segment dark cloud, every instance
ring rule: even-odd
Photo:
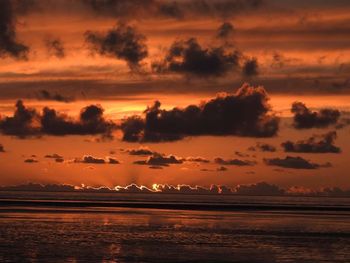
[[[259,69],[258,60],[256,58],[252,58],[245,61],[243,65],[242,72],[243,76],[250,78],[251,77],[257,76],[259,73]]]
[[[27,163],[36,163],[40,162],[36,159],[32,158],[27,158],[29,159],[25,159],[24,162]]]
[[[54,159],[58,158],[62,158],[64,157],[60,155],[55,153],[53,154],[49,154],[44,156],[45,158]]]
[[[73,161],[76,163],[94,164],[119,164],[119,161],[113,158],[108,157],[107,159],[103,158],[100,158],[89,155],[86,155],[82,157],[84,158],[77,158]]]
[[[51,93],[50,91],[46,90],[42,89],[44,90],[40,90],[37,94],[37,98],[40,100],[56,101],[61,102],[66,102],[64,103],[72,102],[73,100],[73,98],[64,96],[60,94],[56,93]]]
[[[146,159],[148,160],[135,161],[134,164],[142,165],[159,166],[168,166],[172,164],[181,164],[183,163],[183,159],[175,156],[173,155],[169,155],[167,156],[159,154],[155,154],[152,156],[150,156]]]
[[[269,98],[265,90],[261,87],[254,88],[245,83],[235,94],[221,94],[209,101],[205,102],[198,106],[191,105],[183,109],[177,108],[170,110],[164,110],[160,109],[160,102],[157,101],[153,106],[146,109],[144,119],[140,116],[132,116],[122,121],[121,128],[123,132],[123,140],[132,142],[141,141],[148,141],[153,142],[179,140],[185,136],[208,135],[233,135],[259,137],[270,137],[276,135],[279,127],[279,119],[272,114],[270,106],[268,103]]]
[[[333,124],[336,124],[340,116],[340,111],[333,109],[328,109],[326,108],[319,111],[311,111],[304,103],[300,102],[294,102],[291,111],[294,115],[294,127],[298,129],[317,128],[322,128],[327,127]]]
[[[115,187],[115,188],[117,192],[126,193],[151,193],[152,191],[148,188],[144,186],[139,186],[135,184],[130,184],[130,185],[123,187],[124,186],[119,186]]]
[[[80,113],[79,120],[75,121],[63,114],[58,113],[53,109],[45,107],[41,118],[42,133],[52,135],[92,135],[101,134],[107,137],[111,136],[111,133],[114,127],[113,123],[104,119],[103,114],[104,111],[102,107],[98,105],[91,105],[82,109]]]
[[[230,37],[231,37],[234,31],[235,30],[233,25],[229,22],[225,22],[218,28],[217,37],[218,38],[222,39],[226,39]]]
[[[63,42],[58,38],[54,38],[50,37],[46,39],[45,38],[44,42],[47,49],[48,53],[50,56],[54,56],[60,59],[64,58],[65,56],[65,50]]]
[[[9,56],[18,59],[26,59],[30,48],[17,40],[16,31],[16,27],[17,23],[16,18],[16,12],[15,1],[11,0],[1,0],[0,3],[0,57],[4,57]]]
[[[260,183],[248,185],[239,185],[233,189],[233,193],[241,195],[282,195],[286,192],[284,190],[275,185],[266,183],[267,182],[260,182]]]
[[[129,25],[120,22],[113,28],[106,33],[105,34],[97,32],[87,31],[85,34],[85,39],[88,44],[93,51],[101,55],[115,58],[125,60],[128,64],[131,70],[135,70],[139,68],[141,61],[148,56],[148,49],[145,43],[145,36],[137,32],[135,28]]]
[[[229,18],[234,16],[239,13],[257,9],[262,6],[263,0],[205,0],[175,1],[149,0],[130,0],[126,1],[116,0],[81,0],[97,14],[102,15],[107,15],[115,17],[130,18],[136,19],[145,18],[163,17],[170,18],[180,19],[198,17],[208,17]]]
[[[10,135],[14,135],[23,138],[27,136],[37,135],[40,131],[39,123],[40,117],[36,110],[26,108],[21,100],[18,100],[16,104],[16,109],[12,117],[6,117],[0,120],[0,129],[3,134]]]
[[[209,160],[205,158],[201,157],[197,156],[199,157],[189,157],[185,158],[185,161],[189,162],[200,163],[210,163],[210,160]]]
[[[205,48],[200,45],[195,38],[191,38],[185,41],[175,41],[169,49],[164,59],[159,62],[153,62],[152,67],[153,71],[159,73],[178,73],[203,78],[218,77],[226,75],[230,71],[238,70],[241,54],[237,51],[227,51],[224,46],[217,47]]]
[[[221,165],[227,165],[244,166],[251,166],[255,164],[256,163],[248,160],[233,159],[229,159],[225,160],[221,158],[216,158],[215,157],[214,162]]]
[[[217,168],[216,171],[221,172],[227,171],[229,169],[225,168],[227,167],[221,166]]]
[[[4,153],[5,151],[5,149],[3,145],[1,143],[0,146],[0,153]]]
[[[49,154],[44,156],[44,158],[50,159],[54,159],[55,161],[55,162],[59,163],[63,163],[64,161],[64,160],[63,156],[62,156],[58,154],[54,153],[55,154]]]
[[[116,127],[113,122],[105,120],[103,116],[103,108],[98,105],[91,105],[82,109],[78,120],[73,120],[67,116],[47,107],[44,108],[42,114],[40,114],[34,109],[30,109],[26,108],[20,99],[16,104],[16,109],[13,116],[0,119],[0,129],[4,135],[14,135],[23,138],[30,136],[51,135],[61,136],[64,135],[95,135],[99,134],[107,138],[111,137],[112,130]]]
[[[285,151],[288,152],[311,153],[340,153],[341,149],[333,144],[337,136],[337,134],[334,130],[323,135],[315,135],[311,137],[306,140],[301,140],[296,142],[288,141],[284,142],[281,144]]]
[[[315,163],[311,163],[310,161],[306,160],[299,156],[295,157],[289,156],[287,156],[283,159],[280,158],[264,159],[264,162],[268,165],[273,166],[277,166],[286,168],[299,169],[316,169],[322,167],[327,167],[331,166],[330,163],[329,163],[322,165]]]
[[[248,150],[252,151],[256,151],[258,150],[264,152],[276,152],[276,147],[272,145],[265,143],[258,142],[255,146],[249,147]]]
[[[145,156],[149,156],[153,155],[158,154],[157,152],[153,151],[146,147],[141,147],[137,149],[127,149],[126,152],[127,152],[131,155],[138,155]]]

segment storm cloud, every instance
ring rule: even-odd
[[[324,128],[329,126],[333,124],[336,124],[341,115],[339,110],[326,108],[319,111],[311,111],[304,103],[300,102],[294,102],[291,111],[294,115],[294,127],[298,129],[319,128]]]
[[[121,124],[121,128],[123,132],[123,140],[132,142],[143,141],[148,141],[153,142],[179,140],[185,136],[212,135],[233,135],[257,137],[270,137],[276,135],[279,127],[279,119],[271,113],[271,108],[268,102],[269,98],[263,87],[252,87],[245,83],[235,94],[220,94],[215,98],[200,105],[191,105],[183,109],[177,108],[170,110],[164,110],[160,108],[160,102],[156,101],[153,106],[147,108],[144,113],[144,118],[137,115],[129,117],[123,120]]]
[[[141,61],[148,56],[148,49],[145,43],[146,38],[143,34],[138,33],[134,27],[121,22],[120,21],[117,25],[105,33],[96,32],[88,31],[85,34],[85,40],[88,44],[92,51],[103,56],[111,57],[123,60],[125,60],[131,70],[135,70],[139,68]]]
[[[340,153],[341,149],[338,147],[334,145],[334,142],[337,137],[337,133],[334,131],[332,131],[322,135],[315,135],[311,137],[306,140],[301,140],[296,142],[288,141],[284,142],[281,144],[285,151],[288,152],[311,153]]]

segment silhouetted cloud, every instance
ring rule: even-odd
[[[148,56],[148,50],[144,40],[146,40],[145,36],[137,32],[135,28],[131,26],[124,23],[119,22],[116,26],[103,35],[103,33],[88,31],[85,34],[85,39],[88,44],[93,51],[101,55],[115,58],[125,60],[128,64],[131,70],[135,70],[139,68],[141,61]]]
[[[148,156],[156,154],[159,154],[156,152],[151,150],[147,147],[140,147],[137,149],[127,149],[126,152],[127,152],[131,155],[135,155]]]
[[[245,83],[235,94],[221,94],[209,101],[205,102],[198,106],[191,105],[183,109],[175,108],[171,110],[164,110],[160,109],[160,102],[156,101],[153,106],[146,109],[145,114],[145,118],[135,115],[123,120],[121,124],[121,128],[123,132],[123,140],[132,142],[141,141],[148,141],[153,142],[179,140],[185,136],[206,135],[232,135],[262,137],[270,137],[276,135],[279,127],[279,119],[271,113],[271,109],[268,103],[269,98],[263,87],[252,87]]]
[[[29,159],[25,159],[24,162],[27,163],[36,163],[40,162],[36,159],[32,158],[27,158]]]
[[[223,46],[207,48],[202,47],[195,38],[191,38],[185,41],[175,41],[169,49],[164,59],[158,62],[153,62],[152,67],[153,71],[159,73],[177,73],[204,78],[223,76],[230,71],[236,70],[239,68],[240,52],[236,51],[227,51]]]
[[[86,155],[81,158],[78,158],[74,159],[74,162],[77,163],[94,164],[119,164],[119,161],[115,159],[110,157],[106,158],[102,158],[96,157],[90,155]]]
[[[294,127],[298,129],[317,128],[322,128],[327,127],[333,124],[336,124],[340,116],[340,112],[335,109],[322,109],[318,112],[312,111],[308,108],[307,108],[305,104],[301,102],[294,102],[292,106],[291,112],[294,113]]]
[[[63,156],[62,156],[58,154],[54,153],[55,154],[49,154],[44,156],[44,158],[50,159],[54,159],[56,161],[54,162],[60,163],[64,162],[64,160]]]
[[[234,195],[254,195],[258,196],[279,195],[293,196],[297,195],[306,196],[321,196],[342,197],[346,197],[350,196],[350,190],[345,190],[338,187],[330,187],[318,189],[311,189],[300,186],[295,186],[285,189],[282,188],[277,185],[271,184],[264,182],[260,182],[255,184],[238,185],[232,188],[224,185],[212,185],[208,188],[203,186],[179,185],[155,184],[150,188],[133,184],[125,186],[117,186],[113,188],[109,188],[104,186],[97,187],[85,186],[76,186],[64,184],[44,184],[31,183],[19,185],[5,186],[0,186],[0,191],[23,191],[46,192],[89,192],[112,193],[122,192],[123,193],[138,193],[161,194],[191,194]]]
[[[340,153],[341,149],[333,144],[337,136],[337,134],[334,130],[323,135],[315,135],[311,137],[306,140],[301,140],[296,142],[288,141],[284,142],[281,144],[285,151],[288,152],[312,153]]]
[[[253,59],[249,59],[244,62],[242,70],[242,74],[246,77],[253,77],[258,75],[259,73],[259,69],[258,60],[255,58],[251,58]]]
[[[227,165],[244,166],[251,166],[255,164],[256,163],[248,160],[233,159],[229,159],[225,160],[219,157],[214,159],[214,162],[221,165]]]
[[[282,195],[286,192],[285,191],[277,186],[278,185],[269,184],[265,182],[261,182],[259,183],[248,185],[239,185],[233,189],[233,193],[241,195]]]
[[[54,56],[60,59],[61,59],[65,57],[65,50],[63,42],[58,38],[54,38],[50,37],[44,40],[45,44],[46,47],[49,55]]]
[[[148,160],[135,161],[134,164],[142,165],[159,166],[168,166],[171,164],[181,164],[183,163],[183,159],[175,156],[173,155],[169,155],[167,156],[159,154],[155,154],[152,156],[150,156],[146,159]]]
[[[72,120],[65,115],[60,113],[56,112],[56,110],[45,107],[41,118],[42,133],[46,134],[55,135],[88,135],[101,134],[107,137],[111,136],[111,133],[114,127],[113,123],[104,119],[103,114],[104,110],[101,106],[97,105],[91,105],[82,109],[80,113],[79,120],[77,121]]]
[[[0,57],[4,57],[9,56],[18,59],[26,59],[30,48],[17,40],[16,31],[16,23],[17,25],[15,10],[15,1],[9,0],[1,0],[0,3]]]
[[[235,30],[233,25],[229,22],[225,22],[218,28],[217,37],[218,38],[222,39],[226,39],[231,36],[233,36],[232,35],[234,31]]]
[[[0,146],[0,153],[4,153],[5,151],[5,149],[3,145],[1,143]]]
[[[26,108],[20,99],[16,104],[16,109],[12,117],[6,117],[0,120],[0,131],[4,134],[17,136],[23,138],[28,136],[53,135],[59,136],[66,135],[95,135],[100,134],[107,138],[111,137],[112,130],[116,127],[113,122],[105,120],[103,116],[104,109],[98,105],[91,105],[86,107],[81,110],[78,120],[73,120],[64,114],[59,114],[56,110],[45,107],[41,115],[34,109]]]
[[[207,159],[199,156],[195,157],[188,157],[184,159],[184,160],[188,162],[201,163],[210,163],[210,160]]]
[[[277,166],[286,168],[299,169],[316,169],[322,167],[329,167],[332,165],[329,163],[325,163],[327,164],[322,165],[315,163],[313,163],[298,156],[297,157],[287,156],[284,159],[280,158],[278,158],[264,159],[264,162],[268,165],[273,166]]]
[[[67,102],[65,103],[72,102],[73,100],[73,98],[64,96],[60,94],[56,93],[51,93],[50,91],[46,90],[40,90],[37,94],[37,98],[40,100],[49,100],[63,102]]]
[[[276,152],[276,147],[272,145],[271,144],[258,142],[258,143],[255,144],[257,145],[248,148],[249,151],[256,151],[258,150],[264,152]]]
[[[12,117],[5,117],[4,119],[0,119],[0,129],[3,134],[10,135],[14,135],[22,138],[28,136],[36,135],[40,132],[40,128],[36,124],[40,119],[39,115],[35,109],[30,109],[26,108],[21,100],[18,100],[16,104],[16,109]]]

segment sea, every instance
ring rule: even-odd
[[[181,262],[289,262],[350,262],[350,198],[281,196],[188,195],[180,194],[94,193],[72,192],[11,192],[1,191],[0,196],[0,262]]]

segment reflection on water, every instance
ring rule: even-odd
[[[31,210],[19,212],[0,211],[0,262],[24,261],[29,262],[191,262],[350,262],[350,213],[322,213],[244,212],[226,212],[180,211],[144,209],[116,208],[105,212],[96,213],[91,209],[79,212],[62,212],[41,208],[38,214],[33,207]]]

